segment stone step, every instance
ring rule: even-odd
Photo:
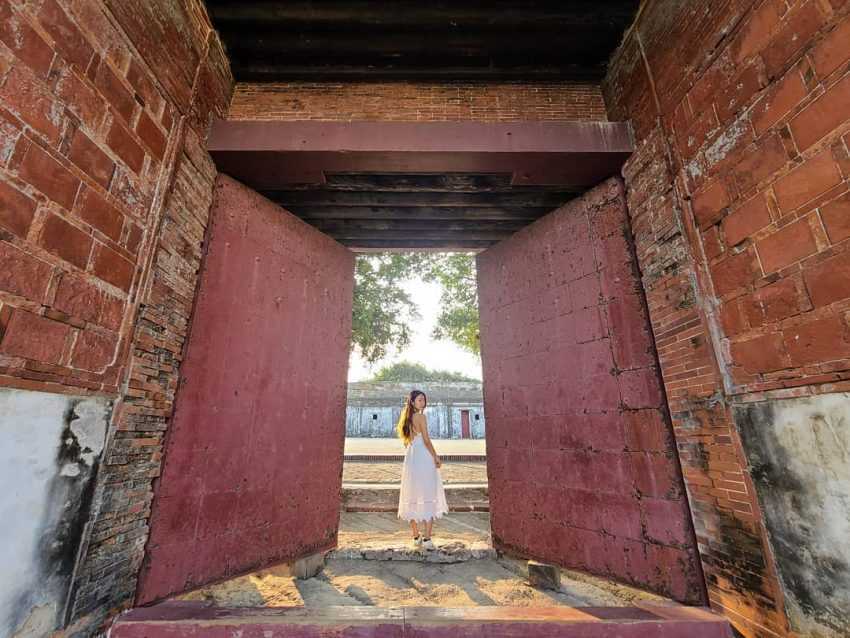
[[[406,636],[463,636],[467,638],[486,638],[497,635],[503,638],[522,638],[538,636],[557,638],[732,638],[733,633],[728,621],[706,609],[676,605],[640,604],[634,607],[398,607],[384,608],[364,606],[238,608],[213,607],[200,602],[170,602],[134,609],[119,615],[109,633],[110,638],[179,638],[184,636],[222,638],[238,635],[242,638],[280,638],[292,636],[328,636],[355,635],[361,638],[402,638]]]
[[[353,512],[388,512],[397,511],[400,486],[396,484],[380,483],[343,483],[341,491],[341,506],[344,511]],[[489,503],[488,488],[487,484],[462,483],[444,485],[449,510],[455,512],[489,511]]]

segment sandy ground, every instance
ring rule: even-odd
[[[402,521],[393,513],[353,512],[342,512],[338,536],[338,546],[340,550],[350,548],[364,549],[369,548],[406,548],[410,546],[412,534],[409,523]],[[466,546],[489,546],[490,540],[489,512],[453,512],[434,522],[431,537],[436,544],[460,543]]]
[[[345,461],[343,468],[343,483],[347,484],[358,483],[390,483],[399,484],[401,479],[402,462],[367,462]],[[471,484],[487,484],[487,477],[486,462],[444,462],[439,470],[444,484],[464,483]]]
[[[313,578],[299,580],[287,575],[286,569],[265,569],[183,595],[180,600],[205,600],[220,606],[293,606],[321,607],[334,605],[463,607],[470,606],[628,606],[635,598],[659,600],[650,594],[584,575],[563,571],[561,591],[548,591],[530,587],[524,575],[524,561],[497,558],[489,545],[489,521],[487,513],[452,513],[435,523],[433,537],[438,547],[437,553],[412,549],[409,530],[392,514],[342,513],[338,549],[328,555],[324,568]],[[382,559],[344,558],[339,556],[368,556]],[[475,547],[486,548],[483,552],[470,551]],[[447,559],[459,562],[432,562]]]
[[[383,439],[376,438],[345,438],[344,454],[385,454],[392,455],[396,454],[404,455],[405,449],[400,439],[392,438]],[[438,454],[485,454],[485,439],[431,439]]]
[[[478,559],[452,564],[438,564],[409,561],[390,561],[329,559],[320,573],[312,578],[301,580],[275,574],[274,570],[260,571],[182,596],[181,600],[206,600],[220,606],[282,606],[301,605],[312,607],[339,605],[362,605],[387,607],[410,606],[529,606],[586,605],[595,601],[569,593],[538,590],[528,585],[525,579],[495,559]]]
[[[455,607],[478,606],[538,606],[575,605],[574,599],[567,594],[538,590],[528,585],[521,577],[494,559],[480,559],[452,564],[435,564],[403,561],[330,560],[315,579],[364,605],[385,606],[440,606]],[[308,594],[305,604],[314,604]]]

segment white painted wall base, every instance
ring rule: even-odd
[[[104,445],[111,403],[108,399],[99,397],[80,397],[0,388],[0,486],[0,555],[0,635],[42,636],[54,628],[61,620],[83,524],[88,516],[87,498]]]

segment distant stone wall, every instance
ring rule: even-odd
[[[380,383],[358,382],[349,384],[348,399],[346,414],[346,437],[391,438],[396,436],[395,429],[406,397],[413,388],[422,390],[428,399],[426,414],[428,420],[429,434],[432,438],[451,439],[462,439],[462,411],[469,411],[470,438],[484,439],[485,435],[485,422],[482,389],[481,383],[469,382]]]
[[[485,439],[485,424],[483,403],[473,404],[462,404],[446,404],[430,405],[426,410],[429,428],[429,434],[432,438],[455,439],[462,439],[462,411],[469,411],[470,438]],[[376,438],[391,438],[396,436],[395,428],[400,417],[401,407],[373,406],[349,406],[346,411],[346,436],[351,437]]]

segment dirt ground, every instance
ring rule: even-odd
[[[317,576],[303,580],[276,574],[274,570],[263,570],[181,596],[180,600],[205,600],[220,606],[237,607],[296,606],[319,607],[341,605],[358,605],[388,607],[413,606],[466,607],[474,606],[621,606],[630,604],[634,596],[624,597],[593,584],[579,580],[562,580],[561,591],[542,590],[530,586],[519,570],[499,559],[475,559],[449,564],[395,560],[331,559]]]
[[[562,587],[559,591],[537,589],[529,585],[524,574],[524,561],[499,558],[489,545],[489,519],[487,513],[452,513],[435,523],[433,537],[438,550],[429,552],[412,547],[409,529],[392,514],[342,513],[338,548],[327,555],[324,567],[316,576],[302,580],[289,576],[287,568],[262,570],[180,596],[179,600],[205,600],[220,606],[296,606],[319,607],[338,605],[351,605],[388,607],[415,606],[465,607],[472,606],[621,606],[630,604],[636,599],[660,600],[653,595],[595,578],[566,571],[561,572]]]
[[[495,559],[478,559],[452,564],[439,564],[398,560],[384,561],[356,559],[330,559],[315,577],[303,580],[274,574],[274,570],[260,571],[182,596],[181,600],[207,600],[221,606],[239,607],[248,606],[298,606],[319,607],[337,605],[359,605],[389,607],[408,606],[549,606],[591,604],[591,598],[584,599],[573,594],[538,590],[528,585],[523,578]]]
[[[338,546],[340,550],[348,548],[395,548],[410,547],[412,533],[409,524],[402,521],[393,513],[351,512],[342,512],[338,534]],[[432,533],[433,541],[438,544],[445,544],[459,542],[467,546],[490,545],[489,512],[453,512],[434,522]]]

